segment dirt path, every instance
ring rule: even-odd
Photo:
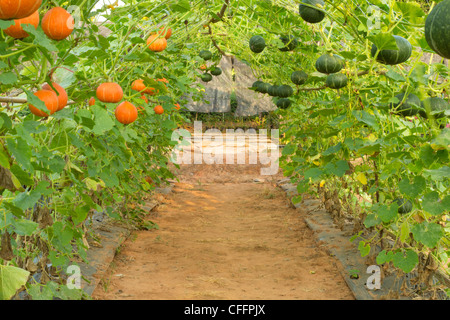
[[[284,193],[271,182],[256,183],[252,180],[258,177],[258,168],[246,166],[198,166],[184,167],[179,177],[184,181],[176,185],[172,193],[165,197],[163,203],[149,219],[158,224],[159,230],[142,231],[136,232],[125,242],[102,283],[93,294],[93,299],[130,299],[175,300],[230,299],[235,300],[248,299],[281,300],[304,299],[355,299],[339,273],[334,260],[316,243],[312,232],[306,225],[299,211],[291,208]]]

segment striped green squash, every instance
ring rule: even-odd
[[[425,23],[425,37],[427,42],[431,49],[444,58],[450,59],[450,0],[444,0],[436,5],[431,12],[427,17]]]

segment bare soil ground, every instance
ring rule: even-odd
[[[137,231],[126,241],[92,297],[99,300],[181,300],[224,299],[239,300],[243,299],[272,300],[321,300],[338,299],[353,300],[354,296],[339,273],[335,258],[331,257],[314,239],[313,233],[304,222],[301,211],[292,208],[285,194],[274,183],[280,176],[260,176],[260,167],[255,165],[183,165],[178,174],[180,182],[176,184],[172,192],[164,197],[160,206],[147,217],[159,226],[159,230]]]

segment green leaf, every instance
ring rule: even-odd
[[[406,242],[409,239],[410,235],[410,230],[409,223],[407,223],[406,221],[402,223],[400,230],[400,239],[402,242]]]
[[[371,248],[369,243],[365,243],[364,241],[360,241],[358,245],[358,248],[361,254],[361,257],[367,256],[370,252],[370,250]]]
[[[450,178],[450,167],[446,166],[444,166],[438,169],[428,170],[424,170],[424,175],[429,177],[431,179],[437,181],[442,181]]]
[[[296,150],[297,148],[296,144],[287,144],[282,150],[282,155],[285,156],[293,154]]]
[[[386,253],[386,250],[382,250],[377,256],[376,260],[377,264],[381,265],[382,264],[392,261],[394,254],[392,251],[390,251]]]
[[[364,224],[366,228],[369,228],[377,225],[381,223],[381,219],[375,214],[373,213],[371,213],[367,215],[364,221]]]
[[[335,163],[333,162],[328,163],[324,168],[328,174],[333,174],[339,177],[345,176],[344,175],[346,171],[349,170],[348,162],[344,160],[340,160]]]
[[[28,144],[21,138],[17,138],[16,140],[11,139],[7,139],[7,147],[11,154],[15,157],[17,162],[22,165],[22,167],[26,169],[31,171],[33,168],[30,161],[32,154],[31,150]]]
[[[398,213],[398,206],[396,203],[392,203],[388,208],[388,206],[383,204],[379,205],[379,206],[376,211],[377,214],[384,223],[387,223],[393,220],[397,217]]]
[[[5,72],[0,74],[0,83],[2,83],[5,85],[9,85],[13,84],[18,81],[18,79],[16,75],[12,72]]]
[[[445,197],[442,201],[439,197],[438,191],[437,193],[435,190],[424,195],[422,203],[422,206],[424,210],[432,215],[436,216],[442,214],[446,209],[450,208],[450,196]]]
[[[33,207],[41,197],[41,193],[34,191],[30,191],[32,192],[23,192],[17,195],[13,201],[13,204],[24,211]]]
[[[426,186],[426,179],[421,176],[415,176],[413,182],[406,178],[402,179],[399,184],[399,188],[400,192],[407,196],[411,198],[415,198],[418,196],[425,190]]]
[[[14,20],[0,20],[0,29],[6,29],[13,25],[14,25]]]
[[[438,224],[434,223],[430,223],[425,221],[412,227],[411,231],[415,240],[421,243],[430,248],[434,248],[438,243],[443,236],[444,232],[442,226]]]
[[[22,219],[14,221],[13,225],[15,229],[14,230],[16,234],[24,236],[24,235],[28,236],[32,235],[34,231],[38,228],[38,224],[36,222],[29,220],[25,219]]]
[[[6,266],[0,265],[0,300],[7,300],[11,299],[20,288],[26,284],[29,276],[31,273],[23,269],[12,266]]]
[[[307,182],[310,177],[313,182],[318,180],[322,174],[323,173],[321,169],[317,168],[312,168],[305,171],[304,176],[304,177]]]
[[[400,82],[406,82],[406,78],[402,75],[396,72],[391,69],[384,75],[387,77],[395,81]]]
[[[398,50],[397,44],[395,39],[392,34],[382,32],[374,36],[369,36],[368,39],[373,43],[374,43],[379,50]]]
[[[321,154],[324,156],[330,155],[336,153],[340,150],[341,150],[342,147],[342,143],[339,142],[337,145],[330,147]]]
[[[395,253],[392,260],[395,267],[399,268],[405,272],[406,273],[407,273],[411,272],[418,263],[419,262],[418,258],[418,254],[414,251],[410,249],[408,249],[403,252],[399,252]]]
[[[93,133],[97,135],[102,135],[106,132],[110,130],[114,127],[115,123],[104,107],[96,105],[90,107],[94,114],[95,120],[95,124],[93,128]]]
[[[379,125],[378,125],[376,117],[369,113],[363,110],[355,110],[353,111],[352,112],[353,116],[359,121],[365,123],[376,130],[377,132],[379,129]]]

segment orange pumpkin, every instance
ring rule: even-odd
[[[116,103],[121,101],[123,97],[123,90],[119,84],[115,83],[107,83],[109,82],[101,84],[97,89],[96,94],[96,95],[99,100],[106,103]]]
[[[51,115],[57,111],[58,111],[58,98],[55,92],[54,91],[44,90],[40,90],[36,92],[33,94],[45,103],[45,105],[50,112]],[[37,116],[42,117],[47,117],[49,116],[46,112],[42,111],[31,104],[29,104],[29,108],[31,112]]]
[[[96,105],[95,104],[96,101],[94,97],[91,97],[88,103],[89,105],[90,106]]]
[[[125,101],[120,104],[119,104],[115,110],[115,114],[116,118],[120,123],[124,124],[128,124],[132,123],[137,120],[138,116],[138,111],[136,107],[128,101]]]
[[[161,105],[157,105],[154,109],[155,113],[158,114],[163,114],[164,112],[164,110],[162,106]]]
[[[49,10],[43,17],[41,26],[44,32],[50,39],[57,40],[62,40],[66,38],[73,32],[74,28],[74,19],[71,14],[64,9],[60,7],[56,7]]]
[[[65,106],[67,106],[68,101],[68,97],[67,93],[63,87],[56,83],[52,83],[53,86],[56,90],[57,91],[53,90],[49,84],[44,84],[42,87],[43,91],[44,90],[54,91],[57,95],[58,99],[58,111],[62,110]]]
[[[158,33],[163,36],[164,36],[167,41],[171,36],[172,34],[172,30],[171,28],[167,28],[164,26],[162,26],[159,31]]]
[[[158,34],[154,34],[150,36],[147,41],[147,45],[150,50],[154,52],[160,52],[164,51],[167,47],[167,42],[166,38],[163,37]]]
[[[142,99],[146,102],[144,103],[147,103],[147,105],[149,101],[148,98],[144,95],[142,95],[141,98]]]
[[[206,70],[207,68],[206,64],[204,64],[200,66],[201,71],[202,70]]]
[[[39,13],[40,12],[36,11],[34,13],[27,17],[20,19],[18,19],[14,20],[15,24],[11,26],[4,30],[5,33],[10,36],[16,39],[22,39],[28,37],[29,35],[22,27],[22,25],[30,24],[37,28],[39,24],[40,20]]]
[[[42,3],[42,0],[0,0],[0,20],[20,19],[28,17],[38,10]]]

